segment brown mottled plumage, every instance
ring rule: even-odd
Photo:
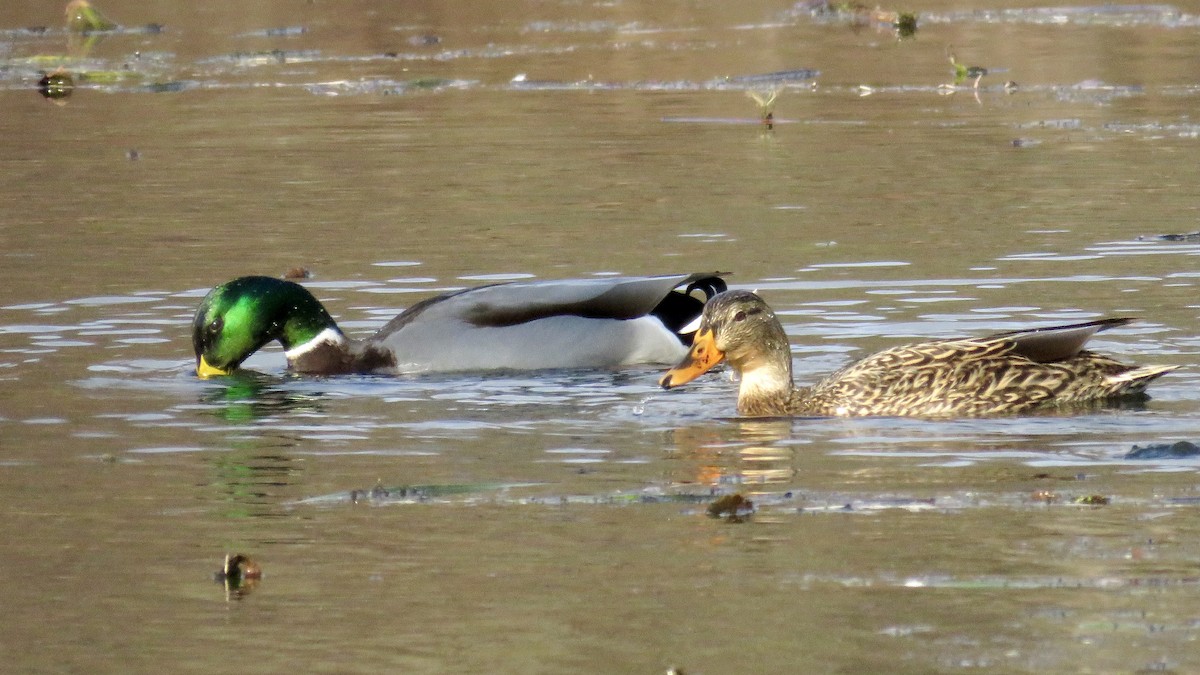
[[[1097,332],[1134,321],[1122,318],[1004,333],[981,338],[945,339],[889,348],[844,367],[811,387],[796,388],[792,382],[791,355],[787,336],[770,307],[753,292],[731,291],[717,295],[705,306],[700,325],[688,356],[662,377],[659,384],[668,389],[690,381],[724,360],[741,376],[737,410],[746,416],[810,415],[827,416],[973,416],[1024,412],[1039,408],[1141,394],[1152,380],[1172,370],[1174,366],[1134,366],[1082,349],[1087,340]]]

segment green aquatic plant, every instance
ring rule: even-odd
[[[406,88],[419,89],[426,89],[430,90],[443,88],[453,84],[452,80],[444,78],[432,76],[425,76],[412,79],[405,82],[404,84]]]
[[[782,89],[775,88],[765,92],[752,90],[748,90],[744,93],[757,104],[761,121],[766,127],[769,130],[773,129],[774,118],[773,111],[774,105]]]
[[[66,23],[69,31],[80,33],[101,32],[115,30],[117,25],[106,17],[87,0],[72,0],[65,8]]]
[[[988,69],[978,66],[967,66],[957,61],[956,56],[952,48],[947,47],[947,57],[954,70],[954,84],[960,84],[969,79],[974,80],[973,87],[978,90],[980,79],[988,73]]]
[[[141,75],[132,71],[114,70],[89,70],[80,72],[80,77],[81,81],[100,85],[114,85],[131,80],[136,80],[141,79]]]

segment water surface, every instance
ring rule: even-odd
[[[59,9],[23,5],[0,8],[0,261],[0,492],[6,601],[21,617],[0,631],[7,660],[20,671],[282,669],[498,672],[847,672],[1197,671],[1197,458],[1126,459],[1133,446],[1200,439],[1195,239],[1157,237],[1197,231],[1197,5],[1046,7],[937,3],[921,8],[916,36],[801,3],[478,3],[196,4],[112,2],[100,6],[123,29],[86,45],[61,29]],[[506,279],[726,270],[734,287],[758,289],[785,319],[800,379],[810,381],[869,351],[906,341],[1124,314],[1144,320],[1098,337],[1095,347],[1131,361],[1185,366],[1157,383],[1145,405],[1058,415],[982,420],[737,420],[732,383],[716,374],[671,393],[656,389],[657,369],[414,377],[293,378],[275,347],[253,357],[239,377],[199,382],[191,372],[190,318],[212,285],[244,273],[280,275],[295,265],[349,333],[365,336],[403,308],[438,292]],[[227,551],[254,555],[266,578],[241,599],[211,580]],[[59,106],[37,94],[37,80],[57,65],[95,74]],[[708,501],[737,491],[758,506],[747,523],[708,518]],[[768,131],[746,90],[780,89]],[[947,51],[990,74],[953,87]]]

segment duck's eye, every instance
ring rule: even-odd
[[[208,336],[214,337],[220,334],[223,328],[224,320],[223,322],[223,317],[216,317],[207,327]]]
[[[739,311],[734,315],[733,320],[735,322],[740,322],[745,320],[747,315],[745,311]]]

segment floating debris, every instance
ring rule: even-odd
[[[61,68],[51,73],[47,74],[38,81],[38,89],[42,96],[50,100],[59,101],[68,98],[76,87],[72,75]]]
[[[228,598],[239,599],[254,591],[262,577],[262,569],[258,563],[244,554],[227,554],[222,569],[217,571],[214,575],[214,580],[224,584]]]
[[[266,29],[262,34],[267,37],[293,37],[302,35],[308,32],[307,26],[291,26],[289,27],[281,27]]]
[[[951,47],[947,47],[947,56],[950,63],[954,69],[954,84],[960,84],[969,79],[974,81],[973,88],[978,89],[979,83],[983,76],[988,75],[988,69],[977,66],[967,66],[958,62],[955,53]]]
[[[897,36],[902,39],[908,38],[914,36],[918,28],[917,13],[900,12],[893,24],[897,32]]]
[[[1041,480],[1078,481],[1087,479],[1087,475],[1083,473],[1077,473],[1069,476],[1057,475],[1046,472],[1041,472],[1031,475],[1030,479]]]
[[[410,79],[401,83],[405,89],[422,89],[429,90],[440,89],[456,85],[457,81],[446,78],[431,76]]]
[[[939,23],[961,24],[966,22],[999,23],[1018,23],[1056,26],[1069,25],[1130,27],[1134,26],[1189,27],[1196,25],[1196,17],[1182,12],[1172,5],[1154,4],[1113,4],[1099,5],[1061,6],[970,10],[939,13],[935,20]]]
[[[1095,506],[1108,505],[1110,502],[1110,498],[1102,495],[1087,495],[1083,496],[1075,497],[1072,501],[1073,504]]]
[[[410,45],[420,47],[426,47],[435,46],[441,43],[442,39],[440,36],[432,34],[423,34],[411,36],[405,41]]]
[[[756,85],[761,84],[782,84],[808,81],[816,78],[820,71],[811,69],[795,69],[761,74],[738,76],[727,78],[728,82],[736,84]]]
[[[1131,451],[1124,455],[1123,459],[1173,459],[1192,458],[1200,456],[1200,446],[1188,441],[1180,441],[1172,444],[1164,443],[1141,446],[1134,445]]]
[[[708,506],[706,511],[708,516],[717,519],[723,519],[732,523],[741,523],[753,515],[754,509],[753,501],[747,499],[740,494],[736,493],[719,497]]]
[[[1033,501],[1048,504],[1056,503],[1060,497],[1057,493],[1047,490],[1040,490],[1033,493],[1031,497]]]
[[[865,26],[874,26],[881,29],[892,29],[897,31],[898,37],[904,38],[913,36],[917,28],[917,14],[909,12],[901,12],[884,9],[878,6],[872,7],[860,3],[847,0],[804,0],[795,5],[788,14],[795,15],[804,14],[815,20],[826,22],[843,22],[854,28]]]
[[[284,273],[283,278],[292,280],[299,279],[311,279],[313,275],[309,269],[301,266],[297,266],[290,268]]]
[[[199,83],[192,81],[171,81],[169,82],[160,82],[150,83],[140,86],[135,90],[145,93],[175,93],[184,91],[198,87]]]
[[[326,96],[373,94],[382,95],[401,95],[416,91],[438,91],[446,89],[464,89],[474,86],[474,82],[462,80],[453,80],[435,77],[419,77],[406,81],[384,80],[336,81],[307,84],[301,86],[311,93]]]
[[[1104,124],[1102,128],[1107,131],[1125,134],[1137,134],[1152,138],[1164,138],[1173,137],[1195,139],[1200,137],[1200,124],[1192,123],[1164,123],[1160,122],[1138,123],[1130,123],[1113,122]]]
[[[237,38],[291,37],[296,37],[308,33],[308,28],[304,26],[284,26],[250,31],[236,35]]]
[[[1055,99],[1061,102],[1081,102],[1095,104],[1104,104],[1119,98],[1126,98],[1144,94],[1145,88],[1140,85],[1111,85],[1099,80],[1091,79],[1070,85],[1058,86],[1053,88]]]
[[[240,67],[253,67],[269,65],[279,65],[314,62],[320,58],[321,52],[314,50],[292,50],[275,49],[247,52],[238,51],[225,56],[211,57],[199,60],[198,64],[205,65],[216,63],[225,63]]]
[[[507,483],[481,483],[477,484],[438,484],[387,486],[378,484],[371,488],[356,489],[302,499],[294,504],[319,505],[323,504],[366,503],[377,505],[419,503],[433,500],[459,496],[468,498],[481,497],[488,493],[515,488],[535,486],[539,484]]]
[[[1078,130],[1083,128],[1083,121],[1079,118],[1067,118],[1063,119],[1057,119],[1043,120],[1018,124],[1015,128],[1022,129],[1042,129],[1065,130]]]
[[[1189,242],[1194,241],[1200,241],[1200,231],[1195,232],[1154,235],[1139,235],[1137,238],[1138,241],[1173,241],[1171,242],[1185,241]]]

